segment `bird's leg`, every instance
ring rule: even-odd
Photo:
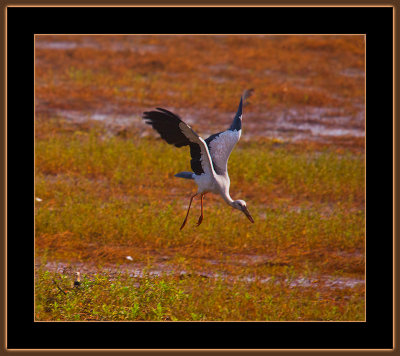
[[[193,198],[199,194],[197,193],[192,196],[191,197],[189,205],[186,216],[180,228],[181,231],[185,225],[186,224],[189,213],[190,208],[192,203]]]
[[[203,196],[206,194],[201,194],[201,214],[198,220],[197,226],[199,226],[201,223],[203,219]]]

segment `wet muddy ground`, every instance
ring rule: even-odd
[[[176,276],[180,278],[190,278],[193,273],[162,263],[152,263],[151,269],[144,265],[132,262],[118,265],[118,266],[109,264],[100,268],[92,264],[84,263],[48,262],[44,264],[37,262],[35,267],[53,272],[70,275],[72,276],[75,272],[79,272],[90,277],[96,275],[103,275],[112,280],[122,273],[130,277],[138,278],[138,281],[146,275],[153,276],[161,276],[165,275]],[[365,285],[365,281],[363,279],[322,275],[296,277],[290,279],[286,278],[282,279],[273,275],[261,278],[248,275],[235,276],[223,270],[219,271],[200,271],[195,275],[205,278],[215,278],[222,279],[229,282],[239,282],[252,283],[256,281],[263,283],[285,283],[291,288],[299,287],[330,288],[340,289],[349,288]],[[242,258],[237,260],[238,263],[250,265],[260,263],[268,263],[268,259],[264,256],[241,256]],[[221,262],[214,260],[209,260],[208,263],[213,264],[217,264]]]
[[[349,138],[353,137],[358,138],[365,137],[364,118],[365,113],[362,109],[355,117],[342,115],[342,110],[333,108],[311,108],[292,109],[282,112],[277,111],[263,114],[244,114],[243,133],[241,140],[248,141],[259,138],[268,138],[286,141],[309,141],[328,142],[332,138],[344,137]],[[111,132],[117,132],[125,129],[134,128],[139,130],[142,137],[147,136],[158,137],[154,130],[150,129],[142,119],[142,114],[125,115],[101,112],[88,113],[75,110],[46,110],[53,116],[63,118],[78,123],[97,121],[103,122]],[[181,118],[195,129],[201,136],[205,137],[228,128],[235,113],[216,113],[212,121],[204,120],[199,112],[192,113],[185,110],[175,109],[168,107],[168,110],[178,114]],[[152,110],[156,108],[144,108],[141,110]]]

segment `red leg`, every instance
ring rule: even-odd
[[[189,205],[186,216],[180,228],[181,231],[185,225],[186,224],[189,213],[190,208],[192,203],[193,198],[199,194],[197,193],[195,194],[191,197]]]
[[[206,194],[201,194],[201,214],[198,221],[197,225],[198,227],[201,223],[203,219],[203,196]]]

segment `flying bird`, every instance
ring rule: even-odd
[[[199,226],[203,220],[203,198],[206,193],[211,193],[220,194],[227,204],[243,212],[252,223],[255,223],[248,210],[244,200],[233,200],[229,195],[230,179],[228,173],[227,165],[229,157],[234,147],[239,140],[241,135],[243,108],[244,101],[252,94],[253,89],[245,90],[241,98],[237,112],[230,127],[226,130],[212,135],[205,140],[198,135],[191,127],[181,120],[179,116],[163,108],[156,108],[157,111],[144,112],[143,117],[146,123],[152,126],[168,144],[174,145],[177,147],[190,146],[191,164],[192,172],[182,172],[175,174],[176,177],[194,180],[198,187],[197,193],[191,196],[186,216],[180,228],[182,230],[187,221],[193,198],[200,194],[201,200],[201,214],[198,220],[197,226]]]

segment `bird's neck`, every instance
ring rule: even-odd
[[[232,206],[234,201],[230,196],[229,192],[226,193],[222,195],[223,199],[227,202],[226,203]]]

